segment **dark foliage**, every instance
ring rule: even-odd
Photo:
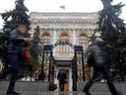
[[[125,45],[126,37],[126,29],[125,24],[121,18],[119,18],[121,11],[121,9],[124,5],[121,3],[120,3],[116,5],[112,5],[112,1],[114,0],[101,0],[103,4],[103,10],[99,12],[99,20],[97,24],[98,24],[98,32],[102,33],[101,34],[101,37],[104,41],[108,47],[109,47],[111,52],[110,53],[112,58],[110,59],[112,59],[112,63],[116,69],[117,64],[120,64],[120,59],[121,61],[123,57],[124,59],[124,56],[120,58],[119,57],[122,52],[124,51],[122,51],[125,47],[126,49],[126,43]]]
[[[12,10],[8,12],[2,13],[2,16],[1,14],[3,21],[4,19],[4,24],[2,32],[0,34],[0,58],[3,58],[4,55],[7,47],[8,47],[9,37],[10,32],[17,28],[18,25],[20,24],[24,24],[29,28],[30,23],[28,13],[27,15],[28,10],[24,5],[24,0],[16,0],[15,5],[15,9]]]

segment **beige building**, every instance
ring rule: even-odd
[[[43,13],[33,12],[30,14],[31,26],[31,33],[33,34],[35,30],[35,28],[39,25],[41,34],[40,35],[41,41],[43,44],[44,45],[50,44],[54,46],[55,47],[53,51],[53,55],[56,61],[57,60],[72,60],[72,59],[74,55],[74,51],[72,47],[73,46],[78,45],[83,46],[83,48],[85,51],[88,45],[88,42],[90,38],[97,26],[96,21],[97,23],[98,17],[97,13]],[[80,61],[78,59],[78,74],[81,78],[82,74],[82,65]],[[70,44],[68,45],[61,45],[55,46],[55,45],[60,42],[65,42]],[[49,64],[45,64],[45,70],[48,74],[48,65]],[[78,54],[78,58],[81,59],[80,57]],[[72,70],[68,70],[69,72]],[[48,61],[46,62],[48,63]],[[70,45],[72,46],[69,46]],[[70,81],[70,78],[69,79]]]
[[[47,34],[47,31],[49,35],[46,35],[43,36],[47,36],[41,39],[43,40],[43,41],[49,44],[55,44],[57,40],[61,39],[61,33],[64,32],[68,33],[69,39],[71,44],[75,45],[84,44],[86,40],[83,35],[83,33],[89,34],[88,35],[88,36],[92,35],[92,32],[93,34],[95,28],[97,27],[96,23],[98,18],[98,15],[95,13],[42,13],[34,12],[30,14],[31,26],[31,32],[33,33],[35,28],[37,27],[35,26],[39,26],[40,27],[41,35],[42,36],[46,31],[46,34]]]

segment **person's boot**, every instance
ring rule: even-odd
[[[111,94],[113,95],[122,95],[122,93],[118,91],[119,92],[113,93]]]
[[[83,92],[87,95],[91,95],[91,93],[87,90],[84,89]]]
[[[91,93],[89,92],[85,92],[86,95],[91,95]]]

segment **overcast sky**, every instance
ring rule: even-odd
[[[28,8],[30,12],[96,12],[102,9],[102,5],[101,0],[25,0],[25,4],[27,8]],[[15,0],[0,0],[0,13],[13,9],[15,6]],[[123,6],[121,17],[126,20],[126,5],[124,8]],[[122,3],[126,4],[126,0],[113,0],[115,5],[115,3],[124,2]],[[65,6],[65,10],[61,9],[60,6]],[[2,22],[0,17],[0,27],[1,29]]]

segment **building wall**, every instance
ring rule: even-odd
[[[38,25],[40,27],[40,31],[41,33],[40,37],[42,41],[42,43],[47,44],[55,44],[59,41],[68,41],[73,45],[79,45],[83,46],[83,49],[86,50],[86,47],[87,49],[89,43],[88,42],[90,38],[97,26],[96,21],[97,23],[98,17],[97,13],[42,13],[34,12],[30,14],[31,26],[31,33],[32,35],[35,31],[35,29]],[[66,54],[64,53],[69,53],[70,51],[66,52],[64,49],[67,50],[66,47],[59,46],[62,47],[57,49],[58,50],[54,50],[59,52],[57,52],[59,59],[61,54],[62,60],[66,57],[67,57]],[[82,77],[82,65],[78,60],[78,76]],[[45,71],[49,72],[48,71],[48,64],[45,64]],[[60,54],[59,53],[60,51],[62,53]],[[63,55],[65,55],[64,57],[63,59]],[[69,47],[67,48],[70,50]],[[44,33],[44,37],[43,35]],[[85,35],[86,33],[86,37]],[[46,34],[48,35],[45,35]]]
[[[98,15],[95,13],[40,13],[34,12],[30,14],[31,26],[31,33],[32,33],[36,30],[33,30],[37,27],[35,26],[40,26],[40,29],[41,33],[45,32],[49,32],[50,34],[50,38],[51,44],[55,44],[55,42],[59,39],[61,31],[62,32],[66,32],[70,35],[69,40],[70,40],[72,44],[79,44],[80,40],[79,42],[79,34],[83,32],[89,34],[87,35],[91,35],[96,27],[97,27],[96,23],[98,18]]]

